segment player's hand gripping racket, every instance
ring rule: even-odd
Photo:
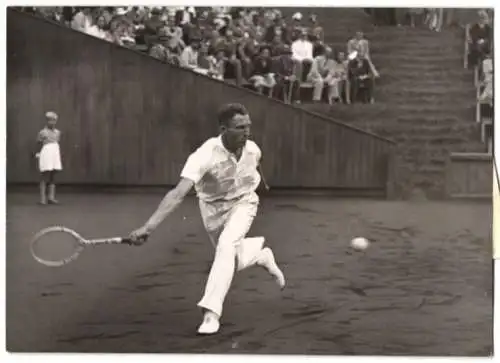
[[[86,239],[74,231],[68,228],[60,226],[52,226],[44,229],[37,233],[33,238],[30,246],[32,255],[36,261],[50,267],[57,267],[65,265],[75,260],[83,251],[88,246],[93,246],[114,244],[137,245],[141,245],[147,237],[143,237],[140,241],[134,241],[129,238],[116,237],[112,238],[92,239]]]

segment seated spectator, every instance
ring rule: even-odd
[[[91,35],[100,39],[106,40],[112,42],[113,38],[111,34],[107,29],[107,25],[105,17],[101,15],[97,18],[96,23],[90,26],[87,30],[87,34]]]
[[[159,29],[164,27],[166,22],[161,18],[161,10],[157,7],[153,7],[151,11],[151,15],[144,25],[144,33],[146,44],[150,44],[150,39],[151,39],[158,34]]]
[[[482,66],[483,72],[482,74],[483,78],[480,85],[484,88],[480,95],[478,101],[483,104],[488,104],[493,107],[493,64],[490,51],[485,54],[485,58],[483,61]]]
[[[109,27],[113,18],[114,10],[113,8],[104,8],[100,10],[99,16],[103,16],[105,20],[107,26]]]
[[[196,12],[195,8],[191,6],[192,7],[184,7],[178,11],[179,22],[181,26],[186,24],[194,22],[193,21],[196,17]]]
[[[180,66],[182,67],[191,69],[195,71],[202,70],[199,66],[198,62],[199,54],[199,50],[201,45],[200,40],[194,39],[192,43],[184,48],[180,57]]]
[[[85,7],[83,8],[82,8],[75,14],[71,23],[71,27],[75,30],[82,32],[86,32],[88,28],[92,25],[91,13],[91,9],[89,7]]]
[[[252,28],[254,35],[255,39],[259,42],[263,42],[265,37],[266,28],[267,28],[265,24],[266,21],[262,15],[258,13],[255,13],[253,17],[253,24]]]
[[[149,14],[144,6],[135,6],[127,13],[127,17],[136,25],[143,25],[148,19]]]
[[[277,57],[281,55],[281,52],[285,44],[282,39],[281,35],[276,34],[274,38],[271,42],[266,42],[266,43],[270,48],[272,57]]]
[[[62,15],[64,24],[69,27],[71,26],[71,23],[75,14],[75,10],[74,7],[72,7],[66,6],[62,8]]]
[[[307,32],[304,30],[301,31],[300,38],[293,42],[291,47],[292,51],[292,57],[296,64],[296,76],[300,83],[303,81],[304,74],[307,75],[312,63],[313,59],[313,45],[307,38]]]
[[[274,76],[273,69],[273,65],[270,53],[269,47],[262,47],[259,56],[255,59],[254,64],[254,71],[252,76],[249,81],[250,81],[259,93],[263,94],[263,88],[269,88],[269,96],[272,96],[272,91],[276,83]]]
[[[373,103],[373,84],[371,70],[368,61],[364,58],[361,57],[355,52],[349,56],[350,61],[348,65],[348,76],[351,87],[351,93],[350,98],[351,102]]]
[[[322,43],[324,42],[324,33],[323,28],[319,25],[316,14],[311,14],[310,19],[310,39],[313,43],[318,41]]]
[[[429,29],[438,32],[440,32],[442,27],[443,21],[443,9],[437,8],[428,8],[427,11],[425,22],[428,25]]]
[[[325,47],[325,51],[324,54],[317,56],[314,60],[310,71],[307,77],[307,81],[313,83],[313,102],[321,102],[323,91],[325,84],[328,88],[329,100],[333,98],[332,91],[337,81],[333,76],[335,65],[335,61],[333,58],[333,53],[331,47]]]
[[[317,20],[317,15],[313,14],[310,17],[310,25],[308,29],[308,34],[309,39],[313,44],[313,58],[324,53],[324,37],[323,28],[319,24]]]
[[[224,56],[224,52],[223,51],[220,51],[216,52],[215,56],[209,56],[210,66],[208,75],[212,77],[220,80],[224,80],[225,66],[226,60]]]
[[[243,75],[242,66],[242,62],[238,58],[238,54],[239,40],[233,36],[232,30],[226,27],[223,31],[225,35],[219,41],[217,45],[216,51],[223,50],[225,54],[226,59],[225,72],[224,79],[235,79],[238,86],[242,85],[244,80]]]
[[[110,21],[110,27],[117,28],[121,27],[122,28],[126,28],[133,27],[133,22],[129,16],[128,15],[128,11],[127,9],[122,7],[117,7],[119,8],[116,8],[115,12],[111,14],[112,17]]]
[[[409,15],[410,19],[410,26],[413,28],[422,26],[424,22],[426,14],[425,8],[410,8],[408,15]]]
[[[135,35],[134,31],[133,26],[125,22],[122,22],[118,21],[112,21],[110,25],[110,30],[113,42],[119,45],[123,46],[130,47],[135,45]]]
[[[336,103],[340,102],[344,96],[346,103],[349,103],[349,99],[346,91],[347,89],[346,85],[347,79],[348,65],[348,61],[346,57],[344,52],[338,52],[333,69],[329,75],[331,78],[331,86],[328,95],[328,100],[329,104]]]
[[[166,63],[174,64],[179,66],[179,55],[182,50],[178,47],[172,47],[171,44],[172,39],[172,35],[167,26],[159,29],[158,37],[154,44],[149,51],[149,55],[153,57]]]
[[[492,29],[489,23],[489,18],[487,13],[483,10],[478,12],[479,17],[479,21],[471,27],[469,31],[469,35],[467,40],[469,44],[469,67],[472,68],[480,64],[485,53],[491,49]]]
[[[300,38],[304,32],[308,33],[307,32],[306,28],[303,26],[302,21],[303,16],[299,11],[292,16],[292,22],[290,32],[291,30],[291,36],[292,42],[293,42]]]
[[[284,19],[280,17],[276,17],[273,22],[266,30],[264,36],[264,40],[266,43],[270,43],[279,39],[279,42],[285,44],[291,44],[291,35],[289,29],[286,25]]]
[[[240,60],[242,68],[242,78],[249,79],[253,73],[253,61],[258,55],[259,51],[258,46],[258,42],[247,33],[244,33],[243,37],[240,41],[237,48],[237,58]]]
[[[212,72],[214,65],[214,57],[208,53],[208,46],[205,44],[201,44],[199,51],[198,62],[198,70],[196,70],[196,72],[215,78],[213,72]]]
[[[39,14],[45,18],[55,22],[62,22],[63,18],[62,13],[62,9],[58,7],[42,6],[44,7],[41,7],[37,8]]]
[[[176,20],[175,23],[177,26],[181,27],[183,36],[182,40],[183,40],[185,44],[189,44],[193,38],[194,39],[202,38],[202,31],[200,28],[197,23],[198,19],[194,18],[193,18],[192,22],[187,22],[181,25],[181,21]]]
[[[296,78],[294,68],[295,64],[292,58],[292,52],[290,46],[285,44],[281,49],[281,53],[274,63],[274,68],[276,84],[276,90],[283,98],[284,102],[289,103],[295,102],[296,103],[300,103],[300,85]]]
[[[165,27],[166,31],[166,35],[169,39],[168,46],[174,53],[180,54],[182,50],[186,45],[183,39],[183,31],[181,27],[175,25],[172,21],[174,19],[170,18],[168,20],[168,25]],[[160,28],[163,29],[165,28]]]
[[[375,78],[377,78],[380,76],[372,61],[371,60],[368,40],[364,38],[364,33],[358,30],[355,37],[348,41],[347,46],[347,51],[349,55],[357,51],[357,55],[362,58],[367,60],[371,71]]]

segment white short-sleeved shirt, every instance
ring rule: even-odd
[[[208,202],[227,200],[232,200],[254,192],[260,184],[261,178],[257,168],[261,158],[261,151],[255,142],[248,140],[242,151],[241,159],[238,161],[235,156],[225,148],[222,142],[221,135],[208,140],[189,156],[181,173],[181,177],[191,180],[195,183],[195,189],[199,198],[203,201]]]
[[[59,143],[60,139],[60,131],[57,129],[51,129],[47,127],[46,127],[40,131],[37,137],[37,141],[41,142],[44,145],[51,143]]]

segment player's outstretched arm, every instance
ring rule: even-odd
[[[181,204],[185,197],[194,185],[194,182],[186,178],[182,178],[175,188],[169,191],[164,197],[156,210],[143,227],[140,228],[131,233],[130,238],[135,241],[147,238],[168,215],[174,211],[177,206]]]

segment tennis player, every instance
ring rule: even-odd
[[[221,109],[218,116],[221,135],[209,139],[190,155],[181,173],[181,179],[175,188],[167,193],[154,213],[144,226],[131,233],[132,240],[140,243],[145,240],[170,213],[179,205],[194,185],[199,199],[199,205],[204,226],[215,249],[215,256],[207,281],[204,295],[198,305],[204,313],[203,321],[198,330],[198,334],[213,334],[218,332],[224,301],[230,287],[235,270],[240,271],[253,265],[262,266],[273,276],[280,287],[284,289],[285,281],[283,273],[277,265],[272,250],[268,247],[264,247],[265,237],[246,238],[247,234],[257,213],[259,198],[255,191],[262,180],[257,168],[261,159],[261,151],[254,141],[249,140],[251,125],[251,119],[245,107],[240,104],[226,104]]]
[[[55,198],[55,174],[62,169],[60,150],[59,144],[61,132],[55,128],[59,116],[54,112],[50,111],[45,114],[47,122],[46,126],[39,132],[37,137],[38,151],[35,156],[38,158],[38,164],[41,175],[40,184],[40,204],[45,205],[47,204],[47,186],[48,188],[48,203],[53,204],[57,204],[58,202]]]

